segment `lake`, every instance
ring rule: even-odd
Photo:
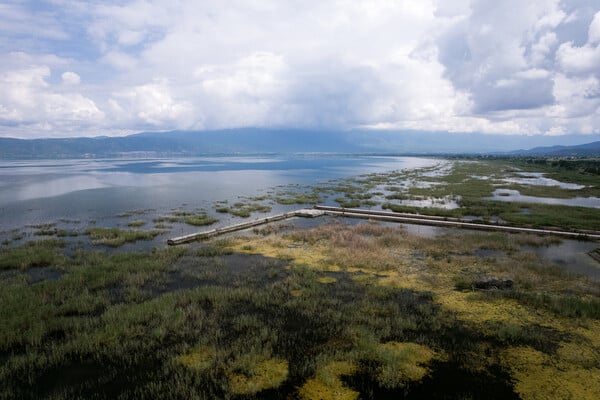
[[[328,180],[384,171],[421,168],[439,164],[439,160],[422,158],[325,155],[298,155],[294,156],[254,156],[234,157],[230,156],[170,159],[133,159],[18,161],[0,163],[0,231],[8,231],[26,226],[60,222],[101,223],[105,226],[118,225],[113,219],[118,215],[136,210],[145,210],[147,215],[162,215],[176,209],[204,209],[210,212],[216,201],[233,201],[239,197],[260,195],[272,188],[283,185],[314,185]],[[276,211],[298,207],[278,206]]]
[[[172,214],[175,210],[204,211],[218,218],[219,222],[210,228],[238,222],[244,220],[227,214],[218,214],[215,210],[216,204],[234,203],[240,199],[262,196],[275,190],[319,185],[332,180],[348,178],[364,174],[434,167],[424,174],[446,173],[451,164],[444,160],[427,158],[341,155],[312,155],[270,156],[232,156],[166,159],[127,159],[16,161],[0,163],[0,240],[14,245],[38,238],[45,225],[77,234],[68,241],[76,246],[90,246],[83,232],[89,226],[129,228],[128,224],[134,221],[143,221],[143,229],[153,229],[155,218]],[[600,278],[597,264],[586,254],[595,244],[573,245],[574,241],[570,241],[561,246],[539,249],[538,254],[552,263],[566,266],[596,278]],[[199,231],[204,228],[180,223],[174,223],[153,240],[130,243],[120,247],[119,251],[146,250],[156,246],[163,246],[168,238]],[[301,204],[283,205],[270,201],[271,212],[254,213],[251,219],[300,208]],[[446,231],[442,228],[406,225],[407,230],[423,236],[430,236]],[[297,221],[300,225],[314,224],[320,221]],[[336,205],[331,198],[326,198],[325,203]]]

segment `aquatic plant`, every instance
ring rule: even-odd
[[[198,214],[194,214],[186,216],[185,215],[184,222],[187,224],[197,226],[204,226],[211,225],[219,221],[217,219],[209,216],[205,213],[200,213]]]
[[[547,265],[532,252],[522,252],[522,246],[553,244],[554,238],[498,233],[471,233],[459,230],[434,238],[419,238],[400,228],[366,222],[350,225],[338,223],[216,239],[204,244],[160,249],[145,253],[112,252],[62,249],[59,243],[43,241],[0,251],[0,356],[0,398],[158,398],[167,393],[176,398],[372,398],[398,397],[532,398],[559,393],[580,398],[597,398],[600,388],[596,381],[600,325],[597,300],[600,290],[598,283]],[[511,278],[515,285],[502,290],[456,290],[456,281],[475,282],[485,277]],[[61,271],[57,278],[29,282],[35,266]],[[37,263],[28,258],[36,247],[47,254]],[[586,385],[578,384],[576,377],[584,377]],[[538,378],[545,386],[534,385]]]
[[[85,232],[90,238],[94,244],[100,244],[112,247],[118,247],[126,243],[141,240],[150,240],[162,233],[160,230],[144,231],[140,230],[123,230],[115,228],[101,228],[88,228]]]
[[[235,216],[243,218],[248,218],[254,212],[260,212],[265,213],[270,212],[272,208],[268,206],[257,203],[253,203],[236,202],[232,206],[228,207],[221,206],[216,208],[217,213],[228,213]]]
[[[19,247],[4,249],[0,249],[0,269],[26,269],[34,267],[44,267],[61,263],[63,260],[60,250],[64,245],[63,241],[52,239],[33,241]]]

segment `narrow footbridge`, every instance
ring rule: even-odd
[[[177,245],[205,239],[215,236],[234,232],[247,229],[269,223],[296,217],[312,218],[322,216],[326,212],[315,209],[302,209],[298,210],[276,215],[237,224],[201,232],[194,233],[167,240],[168,245]]]
[[[242,230],[269,223],[297,217],[313,218],[325,215],[343,217],[422,225],[463,228],[476,230],[510,232],[515,233],[529,233],[545,235],[552,235],[576,239],[600,240],[600,231],[573,231],[553,229],[526,228],[500,224],[480,223],[458,218],[400,213],[372,210],[324,206],[316,206],[310,209],[302,209],[255,220],[229,226],[191,234],[167,240],[169,245],[176,245],[206,239],[211,237]]]

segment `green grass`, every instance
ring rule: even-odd
[[[201,247],[195,251],[194,255],[198,257],[214,257],[233,254],[233,251],[224,247],[215,245],[211,245],[207,246]]]
[[[289,205],[300,204],[298,205],[307,204],[317,204],[322,201],[321,197],[316,193],[306,193],[284,192],[286,193],[281,193],[275,196],[274,200],[279,204],[285,205]]]
[[[74,230],[66,229],[60,229],[62,230],[58,230],[56,234],[59,237],[75,237],[79,236],[79,232]]]
[[[30,242],[25,245],[18,247],[0,250],[0,269],[27,269],[33,267],[45,267],[47,266],[61,264],[63,260],[60,250],[64,245],[62,241],[51,239]]]
[[[520,165],[518,161],[504,160],[489,160],[478,162],[456,161],[450,175],[429,179],[443,184],[425,188],[412,187],[405,191],[398,187],[388,187],[388,189],[397,189],[394,194],[388,195],[388,202],[383,204],[382,208],[398,212],[452,217],[476,216],[487,220],[493,217],[499,217],[511,224],[529,227],[541,227],[569,229],[597,230],[600,225],[600,210],[592,208],[530,203],[504,202],[483,199],[490,196],[496,187],[510,188],[520,190],[522,194],[543,197],[574,197],[578,195],[591,194],[590,189],[570,191],[556,187],[528,186],[502,183],[499,179],[504,176],[512,175],[512,169],[517,165],[536,171],[537,165]],[[403,200],[418,196],[441,198],[447,196],[459,197],[458,203],[461,208],[449,210],[432,207],[423,207],[405,206],[393,202],[397,199]],[[554,176],[554,178],[570,178],[563,181],[584,184],[590,182],[584,177],[578,182],[576,174],[570,173],[566,176]],[[476,178],[476,176],[489,176],[486,180]],[[523,208],[529,209],[527,215],[522,212]],[[495,181],[501,186],[492,186]]]
[[[347,208],[357,208],[361,206],[361,201],[357,199],[348,199],[343,197],[341,198],[336,198],[335,200],[339,205],[340,207]]]
[[[218,220],[218,219],[210,217],[205,213],[201,213],[197,214],[194,214],[186,216],[185,215],[184,222],[187,224],[197,226],[204,226],[211,225],[219,221]]]
[[[185,223],[190,225],[199,226],[204,226],[213,224],[219,221],[218,220],[207,215],[206,212],[200,211],[201,212],[195,211],[196,212],[181,210],[177,210],[179,211],[174,211],[169,215],[157,217],[153,219],[153,223],[158,226],[167,223]]]
[[[567,229],[600,230],[600,209],[555,205],[514,203],[510,203],[510,207],[506,207],[497,214],[507,222],[518,225],[537,227],[553,227],[561,229]],[[524,214],[520,212],[522,208],[529,208],[529,214]]]
[[[600,299],[597,297],[592,297],[588,296],[584,297],[565,295],[559,295],[552,293],[533,293],[523,290],[513,290],[509,291],[493,291],[479,295],[489,297],[496,297],[513,299],[526,306],[547,310],[561,317],[574,318],[581,318],[600,319]]]
[[[136,221],[131,221],[127,223],[127,226],[130,227],[141,227],[145,225],[147,223],[143,220],[134,220]]]
[[[239,217],[244,218],[248,218],[252,213],[256,212],[267,213],[273,209],[269,206],[264,205],[257,203],[250,203],[238,202],[229,207],[221,206],[216,208],[217,213],[227,213]]]
[[[100,244],[112,247],[118,247],[126,243],[135,242],[141,240],[150,240],[162,233],[160,230],[144,231],[140,230],[122,230],[114,228],[88,228],[85,232],[90,238],[94,244]]]

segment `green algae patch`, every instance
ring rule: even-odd
[[[435,354],[430,348],[414,343],[388,342],[377,346],[377,357],[381,365],[377,371],[377,379],[381,386],[390,389],[403,387],[410,382],[419,381],[430,372],[425,365],[433,359]]]
[[[208,369],[213,363],[215,357],[215,353],[211,348],[204,346],[197,346],[190,352],[176,357],[175,360],[178,363],[188,368],[198,371],[204,371]]]
[[[537,351],[530,347],[513,347],[506,350],[504,354],[504,364],[511,370],[511,374],[516,382],[515,389],[524,400],[577,399],[600,399],[600,382],[598,378],[600,371],[598,364],[584,368],[579,362],[573,363],[564,358],[560,358]],[[577,359],[586,350],[578,350]],[[569,352],[574,350],[571,346],[567,346]]]
[[[315,377],[310,379],[300,388],[299,393],[301,399],[310,400],[314,399],[331,400],[355,400],[359,398],[359,393],[344,385],[342,380],[342,376],[348,376],[357,372],[357,367],[355,363],[347,361],[331,361],[317,370]]]
[[[274,358],[259,362],[253,365],[247,370],[242,373],[233,372],[229,374],[229,381],[231,392],[237,395],[253,395],[262,391],[279,387],[288,378],[288,361],[281,359]]]

